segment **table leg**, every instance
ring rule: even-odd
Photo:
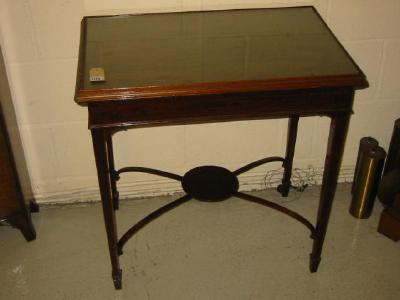
[[[31,217],[29,212],[25,211],[25,212],[14,215],[9,218],[8,221],[12,227],[14,227],[20,230],[24,237],[28,242],[36,239],[36,232],[32,223]]]
[[[314,240],[312,252],[310,256],[310,271],[315,272],[317,271],[321,258],[321,254],[333,201],[336,189],[340,167],[350,116],[350,112],[341,112],[333,115],[331,120],[325,164],[318,211],[315,235],[313,237]]]
[[[110,173],[110,168],[108,156],[108,142],[110,134],[106,129],[98,129],[91,129],[94,152],[96,162],[99,186],[100,190],[104,217],[109,249],[110,256],[112,267],[112,276],[115,288],[117,289],[121,289],[122,272],[119,265],[118,244],[116,222],[116,218],[113,204]]]
[[[119,209],[119,194],[117,189],[116,182],[117,180],[115,176],[114,177],[115,172],[114,157],[113,150],[112,135],[110,134],[107,139],[107,154],[109,166],[110,174],[111,174],[110,178],[111,184],[111,189],[113,202],[114,208],[115,210]]]
[[[288,124],[287,139],[285,159],[283,164],[284,168],[284,172],[282,182],[277,189],[281,193],[283,197],[287,197],[288,195],[291,184],[291,179],[293,160],[297,135],[299,116],[291,116],[289,119]]]

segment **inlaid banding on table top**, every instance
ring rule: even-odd
[[[176,86],[156,86],[140,87],[122,88],[90,89],[77,91],[75,100],[79,105],[85,105],[101,101],[120,100],[125,101],[129,100],[146,99],[165,97],[166,98],[183,96],[212,95],[251,92],[263,92],[285,90],[302,90],[307,87],[315,89],[322,88],[347,87],[365,87],[367,84],[365,78],[354,75],[342,75],[340,76],[308,77],[306,78],[293,78],[271,79],[249,81],[219,82],[212,82],[198,83]]]

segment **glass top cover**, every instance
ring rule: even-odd
[[[361,72],[312,7],[257,9],[216,11],[134,15],[86,17],[83,24],[83,45],[81,45],[81,64],[79,90],[86,90],[183,85],[197,83],[277,79],[282,78],[297,78],[321,76],[361,75]],[[106,81],[94,82],[89,81],[89,72],[90,68],[103,68]]]

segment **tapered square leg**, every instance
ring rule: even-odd
[[[122,271],[123,270],[119,269],[114,272],[114,270],[112,274],[113,282],[114,286],[116,290],[122,289]]]
[[[291,186],[291,179],[293,160],[297,135],[299,116],[292,116],[289,118],[288,125],[287,139],[285,159],[283,163],[284,171],[282,182],[283,183],[278,186],[277,190],[281,193],[283,197],[287,197]]]
[[[106,129],[98,128],[100,129],[91,129],[94,151],[97,169],[98,179],[101,196],[105,224],[112,267],[112,276],[115,288],[117,289],[121,289],[122,272],[120,268],[118,250],[117,242],[118,242],[116,222],[116,218],[114,209],[114,205],[112,197],[111,181],[107,142],[110,136],[110,132]]]
[[[119,194],[118,192],[116,183],[117,179],[114,175],[115,171],[114,158],[113,150],[112,135],[110,134],[107,139],[107,154],[109,166],[110,174],[111,174],[110,178],[111,182],[111,190],[114,207],[115,210],[119,209]]]
[[[350,116],[350,112],[343,112],[339,113],[336,113],[332,116],[328,141],[327,151],[320,197],[317,220],[312,252],[310,256],[310,272],[316,272],[320,263],[322,250],[328,224],[333,201],[336,189],[340,167]]]

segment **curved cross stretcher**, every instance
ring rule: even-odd
[[[120,256],[123,252],[122,250],[127,241],[141,229],[154,220],[165,213],[193,199],[206,202],[216,202],[225,200],[231,197],[235,197],[271,208],[283,213],[303,224],[310,230],[312,239],[314,239],[316,229],[308,220],[296,212],[291,210],[276,203],[239,191],[239,182],[237,176],[254,168],[266,163],[279,161],[285,163],[285,159],[281,157],[268,157],[248,164],[232,172],[224,168],[216,166],[202,166],[190,170],[183,176],[178,175],[171,173],[154,169],[142,167],[126,167],[114,172],[112,177],[115,181],[120,178],[120,174],[128,172],[143,172],[173,179],[181,182],[185,195],[163,206],[149,214],[134,225],[122,235],[118,242],[118,252]]]

